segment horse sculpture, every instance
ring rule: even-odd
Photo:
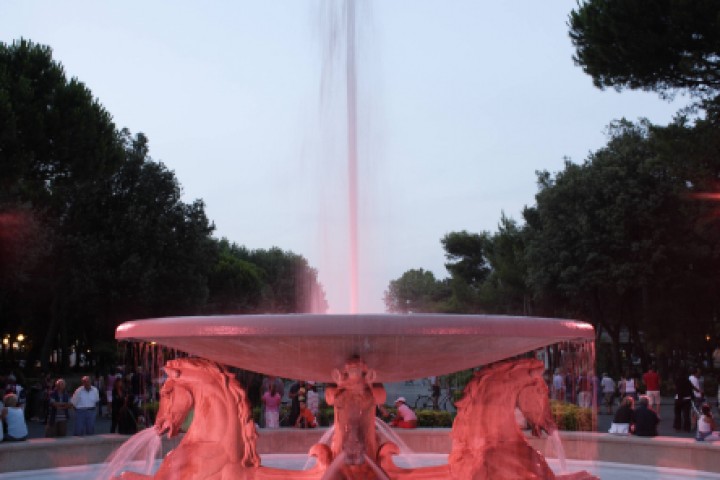
[[[432,480],[539,479],[591,480],[596,478],[584,472],[556,477],[540,453],[528,444],[515,419],[516,406],[534,427],[534,433],[553,432],[556,428],[550,412],[547,388],[542,378],[543,364],[535,359],[514,360],[489,367],[477,373],[467,386],[462,399],[456,404],[458,411],[452,430],[453,445],[448,464],[422,468],[399,468],[392,459],[400,450],[390,441],[380,445],[375,425],[375,406],[385,401],[384,386],[373,383],[375,375],[359,357],[348,359],[342,372],[336,369],[332,374],[336,384],[327,386],[326,401],[335,407],[335,429],[332,444],[315,444],[308,453],[318,458],[315,467],[301,472],[261,466],[256,447],[257,433],[246,394],[234,376],[215,363],[197,358],[186,358],[169,361],[165,368],[168,377],[161,390],[161,401],[154,428],[159,435],[177,436],[191,408],[195,410],[194,421],[177,448],[168,454],[154,477],[128,472],[121,475],[123,479],[153,478],[158,479],[264,480],[295,479],[318,480]]]
[[[333,462],[328,469],[326,477],[334,480],[358,478],[386,478],[377,465],[378,441],[375,426],[375,415],[376,405],[384,403],[386,396],[385,388],[380,384],[374,385],[375,372],[368,369],[365,363],[358,357],[353,357],[346,363],[342,372],[336,369],[331,373],[337,385],[326,388],[326,402],[334,406],[335,426],[331,450]]]
[[[172,479],[251,479],[260,461],[255,448],[257,435],[251,412],[250,404],[244,391],[233,375],[213,362],[198,358],[184,358],[170,361],[164,366],[168,377],[160,392],[161,400],[154,427],[159,435],[167,434],[168,438],[177,436],[185,419],[193,407],[195,412],[194,420],[178,447],[167,455],[154,477],[127,472],[122,475],[122,479],[153,478],[157,480]]]
[[[472,480],[506,478],[539,479],[592,479],[597,478],[585,472],[555,476],[542,455],[530,446],[516,422],[515,411],[517,406],[533,428],[533,434],[538,435],[543,430],[550,434],[557,429],[551,413],[548,397],[548,389],[542,377],[545,365],[536,359],[520,359],[494,365],[479,371],[466,387],[463,398],[456,403],[458,414],[453,424],[452,432],[453,444],[449,462],[452,478]]]

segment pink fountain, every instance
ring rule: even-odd
[[[527,443],[515,420],[516,407],[534,427],[535,433],[556,431],[550,411],[543,363],[530,357],[496,363],[561,341],[593,342],[594,329],[587,323],[557,319],[471,315],[400,315],[358,314],[358,225],[358,98],[355,0],[327,4],[338,7],[327,38],[327,59],[343,57],[340,47],[344,36],[344,61],[324,63],[324,78],[343,77],[347,126],[349,257],[350,315],[265,315],[169,318],[128,322],[117,327],[116,339],[151,342],[196,356],[168,361],[154,431],[174,437],[191,409],[195,409],[193,423],[177,448],[167,455],[154,477],[160,479],[312,479],[324,480],[383,479],[556,479],[544,458]],[[285,378],[313,380],[326,383],[325,400],[334,407],[334,426],[331,444],[317,442],[308,453],[317,459],[314,468],[301,471],[264,466],[256,448],[258,435],[244,388],[221,364]],[[375,409],[387,400],[383,383],[441,375],[490,364],[475,375],[459,400],[451,435],[453,442],[447,465],[401,469],[393,460],[400,448],[377,429]],[[594,478],[584,471],[560,478]],[[122,478],[148,478],[136,473],[125,473]]]
[[[152,342],[200,357],[170,360],[165,368],[168,377],[162,388],[160,406],[155,425],[156,433],[175,436],[191,408],[195,411],[193,423],[178,447],[165,458],[154,478],[211,479],[408,479],[595,478],[584,472],[556,477],[541,454],[530,446],[513,418],[518,407],[537,432],[557,430],[549,410],[548,390],[543,378],[544,364],[533,358],[506,360],[552,344],[569,341],[592,342],[595,333],[589,323],[543,318],[472,315],[358,315],[267,315],[166,318],[127,322],[117,328],[116,339]],[[308,453],[318,459],[314,468],[301,471],[264,467],[256,449],[257,432],[244,388],[219,365],[228,365],[278,377],[311,379],[327,383],[326,401],[335,407],[333,442],[315,444]],[[477,372],[464,391],[452,429],[452,448],[447,465],[401,469],[392,460],[400,449],[376,430],[375,406],[386,402],[383,383],[451,373],[463,369],[493,364]],[[134,473],[125,473],[122,478],[147,478]]]

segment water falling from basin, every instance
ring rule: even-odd
[[[503,478],[538,471],[546,478],[554,477],[543,456],[530,447],[513,420],[516,405],[536,428],[552,433],[556,428],[550,414],[547,387],[542,377],[545,365],[531,357],[503,362],[478,372],[466,388],[464,398],[456,404],[459,412],[453,426],[453,451],[446,465],[403,469],[392,460],[401,450],[376,429],[375,406],[385,402],[385,389],[381,383],[448,373],[479,365],[486,365],[563,341],[592,341],[595,333],[590,325],[580,322],[542,318],[465,315],[258,315],[250,316],[184,317],[127,322],[116,329],[117,340],[149,341],[202,357],[169,361],[165,369],[169,377],[161,391],[161,405],[154,428],[173,436],[192,405],[196,412],[193,424],[178,448],[160,467],[160,472],[185,478],[187,473],[201,471],[192,461],[207,449],[213,450],[212,467],[205,461],[201,473],[186,478],[211,478],[207,472],[227,471],[248,478],[316,478],[360,479],[377,477],[419,479]],[[311,378],[328,383],[325,400],[335,408],[334,432],[330,445],[318,442],[309,452],[318,459],[315,467],[301,473],[276,472],[261,464],[254,447],[257,435],[244,391],[231,374],[206,359],[270,375],[292,378]],[[211,393],[213,409],[202,407]],[[594,478],[582,472],[566,478]],[[276,354],[281,347],[284,355]]]

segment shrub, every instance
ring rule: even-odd
[[[331,426],[334,422],[334,408],[326,405],[324,406],[320,406],[318,411],[317,420],[319,426]]]
[[[572,431],[593,431],[592,412],[591,408],[582,408],[574,404],[555,401],[551,401],[551,410],[553,418],[556,423],[559,430]]]
[[[417,410],[416,413],[419,427],[432,427],[439,428],[452,426],[454,415],[450,412],[439,410]]]

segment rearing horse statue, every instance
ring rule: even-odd
[[[597,478],[585,472],[556,476],[540,453],[529,444],[516,422],[515,411],[517,406],[533,428],[533,434],[539,435],[541,431],[554,432],[557,428],[551,414],[547,386],[542,376],[544,369],[543,363],[535,359],[527,358],[499,363],[476,372],[475,376],[465,388],[463,398],[456,403],[458,413],[452,428],[453,443],[449,461],[452,478],[478,480],[503,478],[580,480]]]
[[[198,358],[185,358],[170,361],[164,366],[168,377],[160,391],[161,401],[154,428],[160,435],[167,434],[168,438],[176,436],[191,409],[196,409],[193,422],[178,447],[168,454],[153,478],[158,480],[183,479],[206,479],[221,480],[253,478],[254,468],[259,466],[260,460],[255,448],[257,435],[251,412],[251,408],[245,392],[232,374],[213,362]],[[122,475],[122,479],[150,478],[143,475],[128,472]]]

